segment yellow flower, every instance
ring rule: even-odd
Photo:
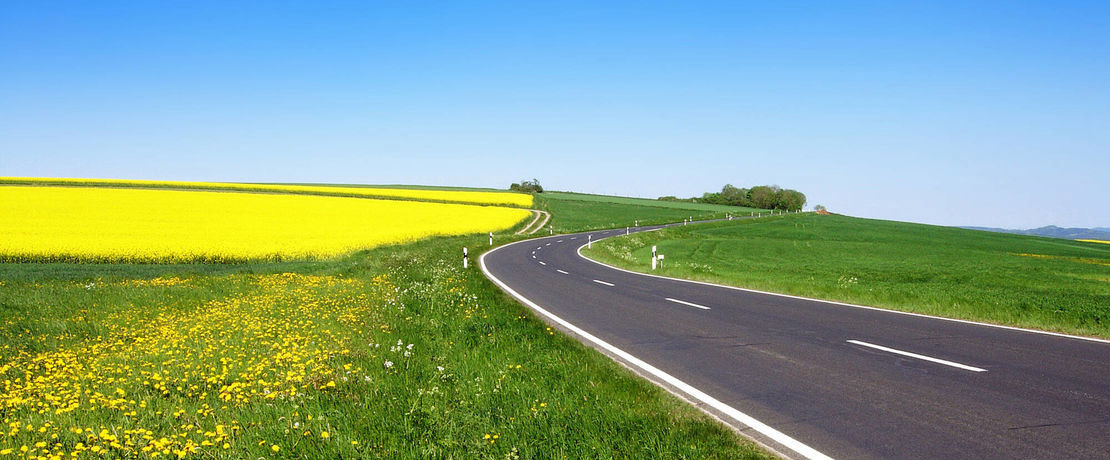
[[[280,446],[275,444],[271,446],[271,450],[274,452],[278,452],[281,450]]]
[[[0,255],[17,260],[87,260],[121,262],[140,261],[223,261],[269,259],[288,257],[324,258],[368,248],[437,235],[458,235],[507,229],[530,216],[529,211],[517,208],[328,196],[90,187],[0,186]],[[172,286],[179,283],[168,279],[163,285]],[[93,290],[96,282],[83,287]]]
[[[324,439],[328,439],[330,436],[329,432],[325,431],[322,431],[320,435],[320,437]]]

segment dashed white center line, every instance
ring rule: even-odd
[[[569,274],[569,273],[563,270],[559,269],[556,270],[556,271],[562,274]]]
[[[571,237],[570,240],[574,240],[578,237]]]
[[[846,340],[850,343],[896,354],[932,362],[975,372],[987,372],[987,370],[954,362],[913,353],[894,349],[878,345],[856,340]]]
[[[543,246],[550,246],[551,244],[552,243],[547,243]]]
[[[543,248],[541,247],[537,247],[536,250],[540,250]]]
[[[536,255],[534,253],[531,257],[534,259],[536,259]]]
[[[547,265],[546,263],[542,261],[538,261],[539,264],[543,265]]]
[[[560,243],[564,242],[564,240],[557,240],[556,243]]]
[[[595,279],[594,278],[593,282],[611,287],[615,285],[614,284],[607,282]]]
[[[697,308],[706,310],[710,310],[710,307],[708,307],[693,303],[672,298],[665,298],[665,300],[672,302],[681,304]]]

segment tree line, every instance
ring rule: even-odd
[[[806,203],[806,196],[801,192],[790,189],[783,189],[776,185],[765,185],[748,188],[739,188],[727,183],[720,192],[706,192],[699,198],[691,198],[681,199],[674,196],[668,196],[660,197],[659,200],[668,201],[681,201],[697,203],[715,204],[792,211],[801,210]]]
[[[514,191],[528,193],[543,193],[544,189],[537,179],[532,179],[532,181],[524,180],[518,183],[512,183],[509,188],[510,191]]]

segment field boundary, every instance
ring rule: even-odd
[[[862,309],[948,321],[1037,334],[1054,336],[1100,343],[1110,344],[1110,340],[1098,338],[1027,328],[982,322],[978,321],[938,316],[879,307],[862,305],[823,299],[819,299],[727,285],[717,283],[657,275],[630,270],[618,267],[593,259],[582,254],[582,249],[587,245],[583,244],[576,251],[579,257],[602,266],[627,273],[663,279],[718,287],[747,292],[803,300],[818,302]],[[597,240],[599,241],[623,235],[614,235]]]

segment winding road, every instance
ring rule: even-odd
[[[623,229],[529,239],[499,247],[483,254],[479,263],[487,277],[549,322],[786,457],[801,458],[1110,458],[1110,345],[1109,341],[966,322],[632,273],[581,257],[578,249],[591,241],[626,233]],[[660,227],[640,227],[630,231],[649,231]]]

